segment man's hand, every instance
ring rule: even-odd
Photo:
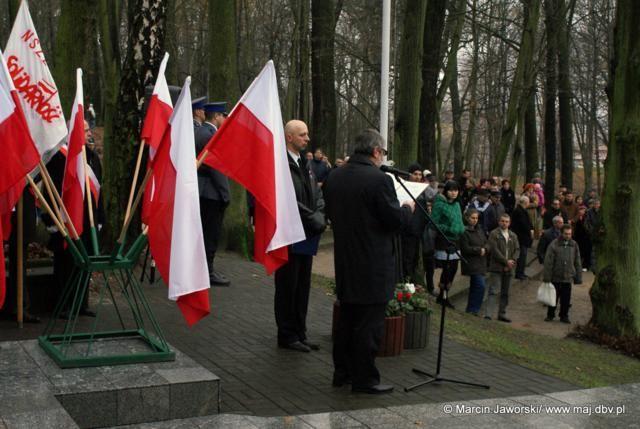
[[[486,250],[485,248],[481,248],[480,251],[480,256],[484,256],[486,254]]]
[[[508,260],[508,267],[511,269],[515,267],[516,265],[516,261],[514,260]]]
[[[403,201],[402,206],[406,206],[410,208],[412,213],[415,212],[415,202],[412,200],[408,200],[404,202]]]

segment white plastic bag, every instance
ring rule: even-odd
[[[537,301],[549,306],[554,307],[556,306],[556,290],[552,283],[544,282],[539,286],[537,293]]]

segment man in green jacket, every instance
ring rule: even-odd
[[[505,213],[500,216],[498,228],[494,229],[489,235],[488,241],[489,255],[489,267],[487,303],[485,309],[485,319],[490,320],[495,313],[495,304],[498,287],[500,290],[500,298],[498,316],[498,320],[503,322],[510,323],[510,319],[506,317],[506,308],[508,304],[510,286],[512,274],[516,265],[517,255],[519,251],[519,244],[516,234],[509,229],[511,220],[509,215]]]
[[[570,306],[572,281],[576,284],[582,284],[582,274],[581,259],[578,245],[572,238],[572,229],[571,225],[563,225],[561,231],[561,236],[552,242],[547,249],[544,262],[543,282],[552,282],[556,290],[556,296],[560,303],[560,310],[559,314],[561,322],[569,324],[570,322],[568,315]],[[556,306],[552,307],[549,305],[545,321],[552,321],[555,316]]]

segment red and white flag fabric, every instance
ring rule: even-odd
[[[81,235],[83,230],[85,185],[86,180],[83,156],[82,155],[83,148],[86,142],[84,127],[83,91],[82,78],[82,71],[79,67],[76,72],[77,84],[76,95],[72,109],[68,141],[67,160],[66,158],[62,189],[62,199],[69,215],[69,219],[65,219],[67,223],[72,222],[78,235]]]
[[[89,180],[90,191],[93,196],[94,202],[97,206],[101,189],[101,185],[96,175],[91,166],[87,162],[86,166],[87,170],[86,171],[89,177],[90,181]],[[59,150],[62,155],[66,158],[68,153],[68,148],[67,144],[62,144]]]
[[[22,109],[31,134],[40,154],[47,159],[45,155],[61,143],[67,134],[67,128],[60,101],[58,91],[47,64],[41,44],[29,12],[27,0],[22,0],[5,51],[5,56],[9,72],[17,91]]]
[[[145,143],[149,145],[149,159],[148,168],[152,168],[153,160],[169,122],[169,119],[173,111],[173,107],[169,89],[165,75],[166,66],[170,55],[166,53],[160,65],[156,81],[151,98],[149,102],[141,134],[141,138]],[[148,223],[150,205],[155,189],[155,170],[151,178],[147,183],[144,193],[144,198],[142,204],[142,211],[141,215],[143,223]]]
[[[0,52],[0,107],[0,151],[2,158],[2,168],[0,168],[0,194],[4,194],[16,186],[20,187],[18,194],[22,192],[22,186],[25,182],[25,176],[36,167],[41,158],[32,139],[22,111],[17,101],[17,95],[7,69],[4,57]]]
[[[205,163],[243,185],[256,198],[255,216],[254,259],[264,265],[269,275],[288,260],[287,246],[304,240],[305,236],[298,209],[288,163],[284,132],[277,87],[277,79],[273,62],[269,61],[247,90],[223,124],[205,148],[208,152]]]
[[[173,107],[168,86],[165,75],[166,66],[170,55],[166,52],[160,65],[155,85],[148,106],[141,133],[141,137],[153,150],[153,152],[157,151],[167,126],[168,122],[173,110]],[[150,157],[153,157],[150,151]]]
[[[190,86],[191,77],[187,77],[167,128],[154,159],[155,191],[148,222],[149,247],[160,273],[168,287],[168,298],[176,301],[188,325],[191,326],[210,313],[209,294],[209,279],[201,224],[195,150],[195,142],[192,121]]]
[[[30,134],[17,98],[16,91],[7,68],[4,56],[0,53],[0,153],[2,157],[2,166],[0,170],[0,309],[3,305],[5,294],[5,263],[3,249],[4,231],[8,239],[11,211],[21,196],[25,183],[25,176],[36,167],[40,159],[39,154]],[[4,229],[2,224],[6,224]]]

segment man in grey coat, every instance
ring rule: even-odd
[[[500,298],[498,316],[498,320],[503,322],[510,323],[510,319],[506,317],[506,308],[508,304],[510,286],[512,274],[516,266],[517,254],[519,251],[519,243],[516,234],[509,229],[511,219],[509,215],[505,213],[499,218],[499,226],[490,233],[488,238],[489,258],[489,267],[487,302],[485,310],[485,319],[490,320],[495,313],[495,304],[498,287],[500,290]]]
[[[568,316],[570,306],[572,281],[576,284],[582,284],[582,272],[581,259],[578,245],[572,238],[572,229],[571,225],[564,225],[561,229],[561,236],[554,240],[547,249],[544,262],[543,282],[552,282],[556,290],[556,298],[560,303],[560,321],[567,324],[571,323]],[[548,306],[546,321],[552,321],[555,316],[556,307]]]

